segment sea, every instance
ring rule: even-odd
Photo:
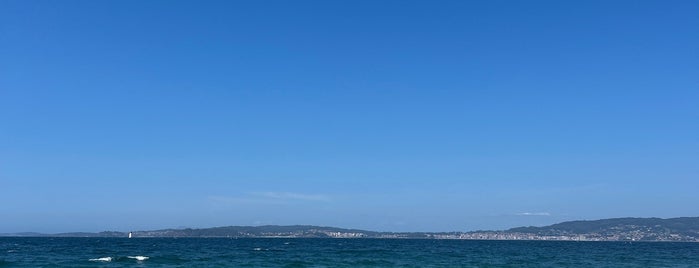
[[[461,240],[392,239],[362,239],[244,238],[240,239],[218,238],[60,238],[34,237],[0,237],[0,267],[699,267],[699,243],[651,242],[586,242],[564,241],[495,241]]]

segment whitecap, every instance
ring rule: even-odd
[[[260,251],[263,249],[261,248],[255,248],[252,250],[256,251]]]
[[[127,256],[127,258],[134,259],[136,259],[138,261],[144,261],[149,259],[149,257],[145,256]]]
[[[89,261],[93,261],[106,262],[110,262],[114,259],[111,257],[103,257],[99,258],[89,259]]]

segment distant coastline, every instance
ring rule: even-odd
[[[279,226],[275,225],[255,226],[234,226],[191,229],[193,228],[124,232],[108,231],[95,233],[85,232],[46,234],[31,232],[0,234],[6,237],[128,237],[130,232],[134,238],[155,237],[199,237],[250,238],[372,238],[395,239],[451,239],[474,240],[544,240],[567,241],[642,241],[665,242],[699,242],[699,217],[662,218],[619,218],[583,221],[571,221],[540,227],[520,227],[499,231],[441,232],[378,232],[365,230],[305,225]]]

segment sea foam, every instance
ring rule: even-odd
[[[143,261],[149,259],[149,257],[145,256],[127,256],[127,258],[139,260],[137,261]]]
[[[89,261],[107,262],[110,262],[114,259],[111,257],[100,257],[102,258],[97,258],[89,259]]]

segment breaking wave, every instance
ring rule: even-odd
[[[100,257],[102,258],[97,258],[89,259],[89,261],[102,262],[110,262],[114,259],[111,257]]]
[[[127,256],[127,258],[139,260],[137,261],[144,261],[149,259],[151,257],[143,256]]]

